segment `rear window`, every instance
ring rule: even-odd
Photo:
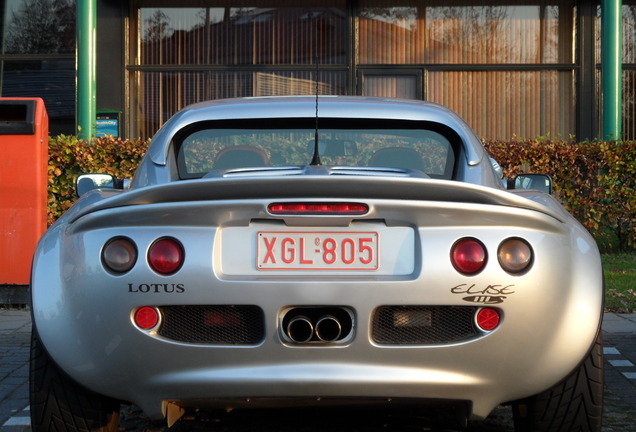
[[[314,153],[316,132],[314,119],[276,119],[272,120],[213,121],[191,126],[175,138],[180,179],[200,178],[211,172],[271,167],[303,166],[311,164]],[[459,139],[451,129],[441,125],[421,122],[362,120],[320,119],[317,136],[320,161],[322,165],[333,166],[398,168],[420,172],[433,178],[452,179]]]

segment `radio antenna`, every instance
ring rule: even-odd
[[[316,166],[322,165],[320,160],[319,143],[319,126],[318,128],[319,118],[318,108],[319,102],[319,56],[318,51],[319,47],[318,38],[318,22],[317,15],[314,15],[315,25],[315,50],[316,50],[314,58],[315,60],[315,74],[314,78],[315,82],[315,122],[314,145],[314,152],[310,166]]]

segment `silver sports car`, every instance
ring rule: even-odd
[[[507,181],[466,123],[444,107],[417,101],[326,96],[254,98],[217,101],[190,106],[174,116],[158,132],[132,181],[96,173],[78,177],[79,200],[42,238],[34,258],[32,277],[33,333],[30,392],[33,431],[116,430],[120,403],[135,403],[151,418],[176,423],[186,410],[274,406],[372,404],[449,407],[459,423],[484,418],[498,405],[511,404],[517,431],[600,431],[603,389],[601,326],[603,306],[603,280],[599,253],[593,238],[546,192],[551,186],[547,176],[529,175]]]

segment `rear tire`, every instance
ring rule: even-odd
[[[602,420],[604,387],[602,335],[600,331],[590,352],[580,366],[561,382],[549,389],[537,395],[512,403],[515,432],[600,432]]]
[[[43,346],[34,327],[32,331],[30,366],[30,383],[29,388],[31,412],[31,431],[36,432],[116,432],[118,428],[120,404],[114,400],[90,391],[74,381],[56,365]]]

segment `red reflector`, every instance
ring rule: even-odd
[[[487,260],[487,254],[484,245],[476,239],[468,238],[464,238],[456,242],[453,246],[451,252],[451,261],[456,270],[467,275],[472,275],[478,273],[485,267]]]
[[[477,313],[476,320],[477,324],[482,330],[489,331],[493,330],[499,325],[500,321],[500,315],[497,309],[491,308],[481,308]]]
[[[154,307],[145,306],[140,308],[135,312],[134,317],[135,324],[142,329],[147,330],[154,328],[158,324],[159,320],[159,316],[158,312]]]
[[[284,215],[301,215],[305,214],[310,215],[359,215],[366,214],[369,210],[368,205],[359,203],[273,203],[268,206],[268,210],[271,214]]]
[[[174,273],[179,270],[183,263],[184,257],[183,249],[180,243],[174,239],[170,238],[163,238],[152,244],[148,253],[148,262],[152,269],[158,273],[165,275],[169,275]]]

